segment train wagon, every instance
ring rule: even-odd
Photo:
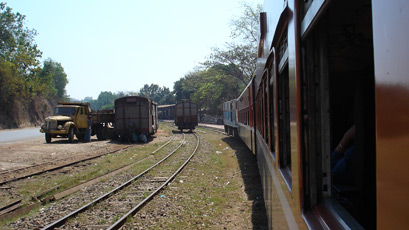
[[[237,101],[239,136],[257,157],[263,189],[263,193],[270,229],[406,229],[409,225],[409,166],[409,115],[409,64],[409,44],[406,40],[409,36],[409,1],[354,0],[338,1],[277,1],[265,0],[260,20],[258,56],[256,74]]]
[[[224,103],[222,107],[223,107],[223,121],[226,134],[227,133],[230,135],[237,136],[238,129],[237,118],[237,101],[238,100],[234,99]]]
[[[198,124],[198,108],[197,104],[185,99],[175,105],[175,125],[177,126],[179,130],[183,131],[183,129],[188,129],[193,130]]]
[[[149,99],[144,97],[134,96],[127,96],[115,100],[115,121],[114,136],[118,137],[122,140],[133,140],[142,134],[147,136],[152,135],[156,133],[158,128],[158,122],[157,103]]]

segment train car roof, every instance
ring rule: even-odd
[[[126,97],[122,97],[115,100],[115,102],[118,101],[123,101],[130,98],[134,98],[144,100],[151,101],[152,103],[157,105],[158,104],[154,101],[148,98],[139,96],[124,96]]]
[[[158,107],[159,109],[162,108],[174,107],[176,105],[174,104],[171,104],[167,105],[159,105]]]

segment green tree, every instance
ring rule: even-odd
[[[16,69],[14,64],[10,62],[6,61],[7,62],[0,62],[0,110],[4,109],[6,112],[8,107],[12,106],[13,98],[25,98],[27,90],[26,89],[26,85],[24,80],[18,77]]]
[[[257,56],[257,44],[258,38],[257,38],[259,19],[259,13],[261,12],[262,6],[258,5],[254,7],[243,2],[244,13],[239,17],[232,20],[231,24],[232,28],[231,35],[235,42],[226,43],[226,48],[212,48],[212,53],[202,65],[208,68],[219,64],[228,65],[237,67],[233,70],[240,70],[231,73],[231,76],[237,78],[242,84],[242,89],[246,86],[255,73]]]
[[[145,97],[150,99],[156,101],[157,97],[160,93],[160,89],[159,85],[155,84],[151,84],[151,85],[146,84],[140,89],[139,94],[139,96]]]
[[[168,87],[160,87],[159,85],[155,84],[150,84],[152,85],[145,84],[143,88],[141,88],[139,92],[139,96],[146,97],[156,102],[160,105],[168,104],[172,104],[175,103],[175,97]]]
[[[25,16],[18,13],[13,13],[11,7],[6,7],[6,3],[0,3],[0,61],[7,61],[13,63],[19,74],[20,75],[28,79],[33,78],[40,64],[39,60],[42,54],[35,43],[34,38],[37,34],[36,30],[24,27],[25,20]]]
[[[45,92],[46,96],[50,97],[56,100],[66,100],[67,98],[66,92],[65,88],[68,82],[67,75],[64,71],[64,69],[60,63],[56,62],[49,58],[44,61],[43,68],[39,71],[38,76],[38,80],[40,84],[49,87],[41,91]]]
[[[114,102],[118,97],[118,96],[109,91],[105,91],[100,93],[97,99],[97,108],[100,109],[109,108],[113,108]]]
[[[200,111],[206,111],[207,114],[216,115],[222,115],[222,103],[233,98],[238,97],[241,89],[240,85],[241,85],[240,81],[231,75],[238,71],[234,65],[224,65],[218,64],[206,70],[197,70],[188,74],[183,78],[176,82],[174,88],[177,101],[184,99],[189,99],[198,104]]]

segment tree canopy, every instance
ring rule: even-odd
[[[34,76],[40,63],[38,59],[42,57],[42,53],[38,48],[35,42],[34,38],[37,34],[36,30],[24,27],[25,20],[25,16],[18,13],[13,13],[11,7],[6,7],[6,3],[0,3],[0,58],[2,62],[8,62],[13,63],[19,74],[27,78],[30,78]]]
[[[173,104],[175,103],[175,98],[173,94],[168,87],[160,87],[159,85],[155,84],[150,84],[152,85],[145,84],[143,88],[141,88],[139,92],[139,96],[147,97],[148,98],[155,101],[156,102],[160,105]]]
[[[224,48],[214,47],[210,55],[200,68],[189,73],[179,80],[174,83],[174,91],[177,101],[184,99],[189,99],[198,104],[200,109],[211,115],[221,115],[223,102],[236,98],[245,87],[255,74],[257,54],[257,27],[259,23],[259,14],[261,10],[261,5],[253,6],[243,3],[244,13],[239,17],[233,19],[231,24],[232,28],[231,35],[235,42],[226,43]]]
[[[212,52],[205,62],[201,64],[208,68],[218,64],[231,65],[235,65],[239,71],[234,72],[231,76],[237,78],[245,86],[251,79],[254,76],[256,68],[257,50],[257,35],[258,31],[257,27],[259,23],[259,13],[261,12],[262,6],[258,5],[254,7],[249,4],[243,3],[244,12],[240,17],[232,19],[231,24],[232,27],[231,36],[234,40],[233,42],[226,42],[224,48],[216,47],[212,48]]]
[[[65,87],[68,82],[66,74],[61,64],[49,59],[45,60],[42,67],[40,64],[42,53],[38,48],[34,39],[37,34],[36,30],[25,27],[25,16],[18,13],[13,13],[12,9],[6,6],[6,3],[0,3],[0,106],[6,112],[10,106],[13,106],[14,100],[18,100],[24,104],[30,103],[33,98],[37,96],[42,96],[50,99],[54,101],[67,99]]]
[[[218,64],[206,70],[199,70],[190,73],[175,83],[175,88],[177,102],[183,99],[189,99],[197,103],[198,103],[199,109],[211,115],[221,115],[222,111],[221,107],[224,102],[238,96],[242,87],[240,80],[231,76],[238,71],[236,65],[226,65]]]
[[[87,97],[80,101],[83,102],[88,102],[93,110],[114,109],[114,103],[116,99],[127,96],[140,96],[148,98],[156,102],[160,105],[171,104],[175,104],[175,97],[173,93],[166,87],[160,87],[159,85],[153,84],[150,85],[146,84],[137,92],[121,92],[113,93],[109,91],[104,91],[99,94],[98,98],[94,100],[92,97]]]

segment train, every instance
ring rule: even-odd
[[[225,132],[228,134],[236,137],[237,135],[237,111],[236,107],[237,103],[236,104],[236,99],[234,99],[224,103],[223,104],[222,108],[223,112],[223,121]]]
[[[175,104],[171,104],[167,105],[159,105],[158,108],[158,118],[161,120],[174,120],[174,112]]]
[[[147,98],[138,96],[129,96],[116,99],[114,103],[115,109],[115,116],[114,139],[118,139],[132,141],[138,141],[142,135],[147,136],[152,135],[156,133],[158,129],[158,107],[157,103]]]
[[[187,99],[183,99],[178,103],[174,106],[174,110],[175,124],[180,131],[183,131],[183,129],[188,129],[191,131],[195,129],[195,128],[198,124],[198,107],[196,103],[194,103]]]
[[[409,142],[409,45],[407,41],[409,34],[409,1],[354,0],[338,1],[322,0],[298,1],[294,0],[274,1],[265,0],[260,16],[256,73],[239,97],[223,105],[226,130],[236,134],[256,156],[262,184],[269,229],[406,229],[409,225]]]

